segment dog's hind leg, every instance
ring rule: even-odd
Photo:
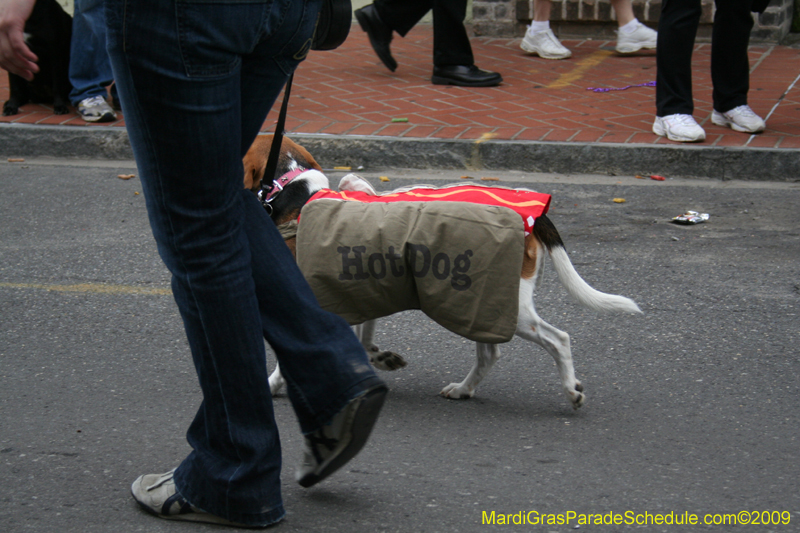
[[[536,343],[543,347],[555,360],[564,389],[574,408],[577,409],[583,405],[585,401],[582,384],[576,379],[571,352],[569,335],[547,323],[539,317],[535,310],[533,302],[533,291],[534,281],[522,279],[520,287],[520,306],[516,334],[522,338]]]
[[[270,376],[269,381],[270,392],[272,396],[275,396],[285,384],[285,381],[281,374],[279,364],[276,364],[276,368]]]
[[[396,353],[390,351],[382,350],[374,344],[374,337],[377,321],[375,320],[370,320],[353,327],[354,331],[368,355],[370,361],[373,366],[381,370],[392,371],[405,367],[407,364],[403,357]]]
[[[444,388],[439,394],[445,397],[452,399],[467,399],[473,397],[478,384],[484,379],[500,356],[498,344],[476,343],[476,362],[466,378],[460,383],[452,383]]]

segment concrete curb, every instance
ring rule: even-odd
[[[47,126],[12,124],[0,124],[0,157],[51,157],[85,159],[133,159],[133,154],[125,128],[119,127],[85,126]]]
[[[657,174],[673,177],[700,177],[726,180],[795,181],[800,177],[800,149],[739,148],[692,145],[644,145],[523,141],[416,139],[373,136],[338,136],[314,134],[290,134],[291,138],[309,150],[323,167],[348,166],[376,170],[386,168],[433,169],[461,169],[468,171],[515,170],[519,171],[576,174],[609,174],[618,175]],[[133,159],[133,154],[124,128],[114,127],[35,126],[3,123],[0,127],[0,157],[52,157],[84,159]]]

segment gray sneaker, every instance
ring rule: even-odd
[[[301,486],[309,487],[321,481],[336,471],[356,455],[364,446],[376,422],[388,391],[387,387],[382,384],[374,387],[349,402],[329,423],[312,433],[304,436],[304,456],[296,472],[296,479]]]
[[[78,105],[78,112],[86,122],[108,122],[116,120],[117,117],[115,112],[102,96],[97,96],[83,99]]]
[[[175,469],[166,473],[143,475],[136,479],[131,486],[131,492],[136,501],[147,511],[161,518],[173,520],[196,522],[223,525],[244,528],[261,528],[267,526],[250,526],[229,521],[201,510],[193,506],[183,498],[176,488],[173,477]]]

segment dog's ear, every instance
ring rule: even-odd
[[[307,169],[313,169],[322,171],[322,167],[318,164],[311,154],[304,148],[287,137],[284,137],[281,146],[281,154],[289,156],[292,159],[301,167]]]
[[[243,158],[244,172],[244,188],[254,191],[258,191],[265,171],[273,135],[271,134],[257,136],[250,148]]]
[[[372,187],[370,183],[356,174],[351,173],[344,176],[340,181],[338,188],[339,191],[359,191],[371,195],[377,195],[376,190]]]

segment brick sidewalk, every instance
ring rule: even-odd
[[[370,135],[406,138],[439,139],[588,142],[656,145],[675,144],[650,132],[655,113],[654,88],[645,86],[606,92],[593,92],[586,88],[618,88],[655,81],[655,52],[647,51],[628,56],[616,55],[613,41],[588,40],[563,42],[573,51],[572,59],[556,61],[525,55],[519,48],[519,39],[477,38],[472,40],[477,66],[502,72],[505,82],[497,88],[465,88],[433,85],[429,82],[432,68],[432,34],[430,26],[422,25],[413,29],[406,38],[396,37],[391,48],[400,66],[395,74],[388,71],[375,56],[364,33],[355,24],[346,43],[336,51],[313,52],[297,71],[286,129],[295,134]],[[750,46],[751,82],[749,104],[761,117],[768,117],[766,133],[750,136],[711,124],[710,43],[697,44],[693,60],[695,97],[695,117],[706,130],[707,140],[698,146],[800,149],[800,87],[794,84],[800,73],[800,50],[778,45],[759,44]],[[28,104],[19,115],[0,118],[0,123],[88,126],[75,114],[55,116],[47,106]],[[3,74],[0,78],[0,101],[8,98],[7,77]],[[264,132],[273,128],[278,105],[265,123]],[[109,125],[124,127],[124,119]]]

